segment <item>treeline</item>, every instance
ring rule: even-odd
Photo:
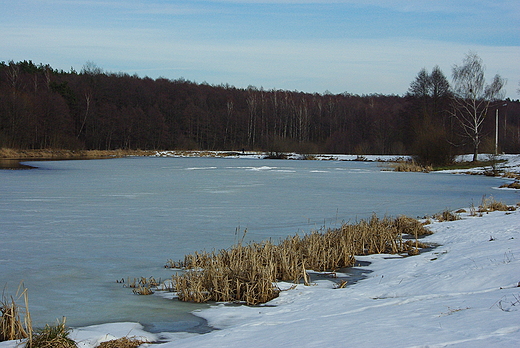
[[[259,150],[275,152],[296,151],[303,153],[323,152],[357,154],[406,154],[436,151],[440,147],[451,154],[465,152],[471,149],[462,136],[460,127],[450,114],[451,97],[447,89],[442,93],[422,93],[418,85],[420,74],[410,87],[410,93],[404,96],[391,95],[313,94],[293,91],[273,90],[251,87],[243,89],[227,85],[214,86],[190,82],[183,79],[176,80],[143,78],[122,73],[108,73],[88,62],[79,73],[53,70],[51,66],[24,61],[18,62],[0,63],[0,147],[20,148],[112,149],[156,149]],[[520,105],[518,101],[508,101],[506,108],[501,108],[500,148],[503,152],[520,153]],[[487,117],[483,129],[484,143],[494,144],[494,117]]]

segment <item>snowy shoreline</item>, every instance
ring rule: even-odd
[[[216,305],[195,314],[206,319],[217,330],[204,334],[174,333],[153,334],[145,332],[139,323],[113,323],[74,329],[70,335],[81,347],[92,348],[104,341],[120,337],[142,337],[152,341],[166,342],[152,345],[163,348],[184,347],[243,347],[259,347],[268,345],[310,347],[342,345],[361,347],[507,347],[520,346],[520,278],[518,272],[520,268],[520,210],[512,212],[492,212],[479,217],[463,213],[458,221],[434,223],[428,226],[435,234],[424,238],[425,242],[439,244],[436,249],[410,257],[401,257],[394,255],[371,255],[356,258],[361,261],[369,261],[370,274],[364,279],[343,289],[334,289],[332,282],[325,280],[318,281],[312,286],[297,285],[296,289],[284,292],[265,306],[256,307]],[[0,342],[0,348],[14,348],[18,342]]]

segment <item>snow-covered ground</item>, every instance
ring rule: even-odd
[[[303,159],[325,160],[348,161],[364,161],[385,162],[394,161],[411,160],[411,157],[406,155],[362,155],[322,154],[318,154],[306,156],[296,153],[285,153],[285,158],[294,160]],[[263,152],[253,152],[215,151],[158,151],[155,156],[160,157],[214,157],[241,158],[262,159],[268,155]],[[497,168],[506,171],[520,173],[520,155],[501,154],[496,156],[489,154],[479,154],[478,161],[488,161],[492,160],[501,161],[506,161],[502,163],[498,163]],[[470,172],[477,173],[481,173],[490,168],[481,167],[468,170],[448,170],[443,172],[463,173]],[[455,158],[456,162],[468,162],[472,160],[473,155],[460,155]]]
[[[380,162],[390,161],[405,160],[410,159],[410,156],[394,155],[365,155],[361,156],[355,155],[327,154],[319,154],[306,156],[296,153],[283,153],[286,159],[296,160],[309,158],[319,160],[354,161],[352,160],[367,161],[382,161]],[[264,152],[248,151],[244,152],[226,151],[158,151],[155,156],[160,157],[216,157],[239,158],[263,159],[268,155]]]
[[[520,347],[520,341],[520,217],[520,213],[495,212],[479,217],[465,217],[462,221],[437,223],[430,227],[435,233],[424,241],[441,244],[435,249],[417,256],[402,258],[389,255],[376,255],[357,258],[371,263],[367,268],[372,271],[365,279],[343,289],[335,289],[326,281],[307,287],[300,285],[297,289],[285,292],[266,307],[227,307],[220,305],[198,313],[216,327],[222,329],[203,336],[192,337],[165,344],[161,347],[238,347],[289,346],[322,347],[330,346],[369,347]]]
[[[104,341],[119,337],[135,336],[163,342],[152,346],[164,348],[195,347],[334,347],[520,347],[520,210],[512,212],[494,212],[477,216],[461,213],[462,220],[450,222],[435,222],[428,226],[435,233],[422,240],[439,246],[416,256],[377,255],[358,257],[358,261],[368,261],[368,265],[360,267],[367,271],[366,278],[337,290],[332,281],[322,280],[310,286],[298,285],[295,289],[282,292],[279,297],[265,305],[256,307],[216,305],[195,314],[208,320],[216,330],[206,334],[171,333],[155,334],[146,333],[138,323],[115,323],[76,329],[70,334],[80,347],[91,348]],[[508,170],[518,172],[520,162],[518,156],[510,159]],[[14,348],[18,342],[0,342],[0,348]]]
[[[499,171],[520,174],[520,155],[514,154],[504,154],[495,156],[488,154],[479,154],[478,159],[480,161],[501,161],[495,166]],[[487,170],[491,170],[493,168],[490,166],[486,167],[479,167],[470,169],[462,170],[447,170],[442,172],[465,173],[482,173]],[[456,158],[456,161],[463,162],[468,162],[472,160],[473,155],[461,155]]]

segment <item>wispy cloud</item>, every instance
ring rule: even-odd
[[[366,1],[254,0],[146,1],[21,0],[0,5],[0,60],[17,60],[30,59],[67,70],[73,65],[78,70],[89,59],[107,70],[143,73],[152,77],[185,78],[199,82],[206,81],[213,84],[228,83],[241,87],[249,85],[320,92],[327,90],[337,93],[347,91],[354,93],[404,93],[419,70],[437,65],[449,76],[453,64],[460,63],[465,53],[471,49],[479,53],[488,67],[489,74],[499,73],[509,80],[510,97],[518,97],[515,90],[520,78],[520,36],[520,21],[514,19],[520,6],[513,1],[453,1],[401,0],[393,1],[371,0]]]

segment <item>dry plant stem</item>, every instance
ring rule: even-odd
[[[12,296],[9,300],[4,294],[0,304],[0,341],[12,340],[16,340],[28,338],[30,343],[32,336],[32,325],[28,308],[28,300],[27,289],[23,287],[21,283],[17,292],[17,299],[24,298],[25,308],[24,318],[22,322],[20,315],[20,308],[16,303]]]
[[[178,268],[184,268],[185,273],[172,276],[173,289],[177,292],[178,300],[196,302],[216,301],[229,302],[238,302],[254,305],[266,302],[278,296],[280,290],[274,284],[278,281],[291,281],[298,284],[303,278],[304,284],[310,284],[306,269],[318,271],[332,271],[353,265],[355,261],[354,256],[378,253],[396,253],[407,252],[413,249],[417,251],[420,246],[417,237],[432,233],[416,220],[402,216],[395,219],[387,218],[380,219],[374,214],[370,219],[362,220],[356,224],[345,224],[336,229],[329,229],[321,233],[313,232],[302,237],[298,235],[288,237],[276,245],[269,241],[244,245],[240,242],[232,248],[213,252],[198,252],[185,256],[183,261],[167,263]],[[403,233],[416,237],[415,245],[403,241]]]
[[[502,211],[513,211],[517,208],[513,206],[509,206],[502,202],[497,201],[492,197],[489,198],[483,197],[482,202],[480,206],[478,211],[481,213],[485,212]]]

